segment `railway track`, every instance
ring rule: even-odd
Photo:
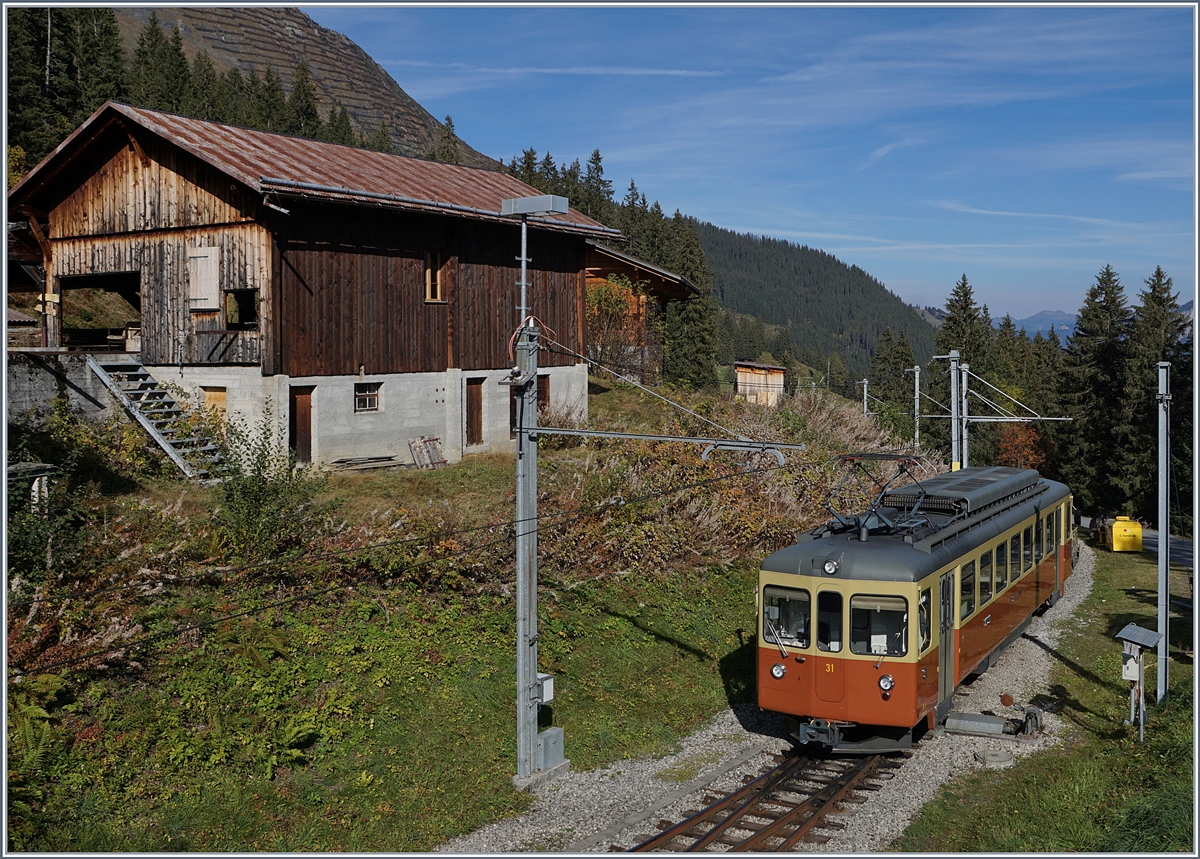
[[[735,792],[719,799],[697,813],[633,847],[629,852],[670,851],[707,852],[739,851],[778,852],[790,850],[802,840],[827,841],[812,831],[817,828],[840,828],[844,825],[824,818],[840,803],[862,801],[854,792],[876,789],[870,780],[890,777],[890,771],[902,763],[904,758],[887,758],[878,755],[851,759],[813,758],[793,755],[785,758],[777,765]]]

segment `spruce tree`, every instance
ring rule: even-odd
[[[340,103],[335,102],[329,111],[327,119],[322,128],[322,139],[330,142],[356,146],[360,140],[355,132],[347,111]]]
[[[302,59],[297,64],[293,71],[291,92],[287,95],[283,126],[285,133],[311,139],[320,139],[322,131],[322,123],[317,104],[316,89],[306,62]]]
[[[427,157],[431,160],[451,164],[459,164],[461,160],[459,149],[459,141],[456,134],[452,117],[447,115],[441,129],[438,143],[434,149],[429,152]]]
[[[283,133],[287,126],[287,98],[280,78],[273,68],[268,68],[260,80],[253,70],[247,82],[247,89],[251,101],[248,113],[249,125],[263,131]]]
[[[183,109],[187,115],[206,120],[225,121],[225,114],[219,76],[207,51],[201,50],[193,59],[191,70],[190,99]]]
[[[385,121],[381,119],[379,125],[370,137],[364,138],[361,145],[365,148],[387,153],[394,153],[395,148],[393,139],[387,128]]]
[[[1125,497],[1123,512],[1150,522],[1157,520],[1158,406],[1158,362],[1171,362],[1172,388],[1178,390],[1180,379],[1176,377],[1187,362],[1184,352],[1189,324],[1186,314],[1180,310],[1172,280],[1158,267],[1145,282],[1147,288],[1139,294],[1140,305],[1133,309],[1129,333],[1123,387],[1123,403],[1125,411],[1120,442],[1123,454],[1114,465],[1118,473],[1117,481]],[[1190,412],[1190,403],[1174,398],[1171,412]]]
[[[690,388],[704,389],[716,386],[715,362],[717,349],[716,307],[712,298],[711,281],[703,251],[691,223],[677,210],[671,224],[673,244],[673,259],[662,264],[688,279],[700,289],[701,295],[688,301],[669,303],[665,322],[663,375],[664,381]]]
[[[545,193],[547,189],[540,184],[541,179],[538,170],[538,155],[536,149],[530,148],[523,151],[520,156],[515,156],[507,169],[509,173],[519,180]]]
[[[76,101],[70,123],[74,127],[79,125],[106,101],[123,99],[125,91],[125,60],[115,14],[111,8],[69,8],[71,61]]]
[[[600,149],[595,149],[588,160],[582,182],[580,196],[576,208],[584,214],[606,225],[613,219],[612,185],[611,181],[604,178],[604,171]]]
[[[36,164],[70,133],[78,102],[77,88],[71,72],[69,42],[71,27],[69,9],[23,8],[8,8],[7,56],[8,94],[8,144],[24,148],[29,164]]]
[[[1114,463],[1121,454],[1120,442],[1128,433],[1124,423],[1124,383],[1131,315],[1118,275],[1110,266],[1104,266],[1086,296],[1064,356],[1061,398],[1071,421],[1058,458],[1061,475],[1076,495],[1079,508],[1083,511],[1112,513],[1124,507],[1125,495],[1116,478]]]

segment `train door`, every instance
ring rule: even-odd
[[[954,677],[955,651],[954,628],[955,606],[955,574],[953,570],[942,575],[940,582],[939,629],[939,665],[938,716],[939,720],[947,714],[952,704],[955,685]]]
[[[844,694],[844,661],[840,656],[843,645],[843,595],[835,591],[819,591],[817,598],[817,656],[814,667],[816,696],[823,701],[830,703],[840,702]]]

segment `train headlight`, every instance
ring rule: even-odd
[[[833,575],[837,573],[839,566],[838,560],[833,559],[829,559],[824,562],[823,569],[826,574]]]
[[[885,692],[890,692],[894,687],[894,678],[889,674],[884,674],[879,679],[878,683],[881,690]]]
[[[783,678],[786,672],[786,668],[782,663],[777,663],[771,667],[771,674],[773,678],[778,680]]]

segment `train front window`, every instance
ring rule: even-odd
[[[802,590],[771,586],[766,586],[764,590],[763,617],[763,635],[766,642],[804,648],[809,647],[809,636],[811,609],[809,592]]]
[[[817,645],[820,650],[828,652],[840,652],[842,645],[842,614],[843,602],[841,593],[826,591],[818,593],[818,618]]]
[[[851,649],[852,653],[885,656],[904,656],[907,651],[907,627],[908,621],[907,602],[904,598],[895,596],[855,595],[850,599],[851,639]]]

